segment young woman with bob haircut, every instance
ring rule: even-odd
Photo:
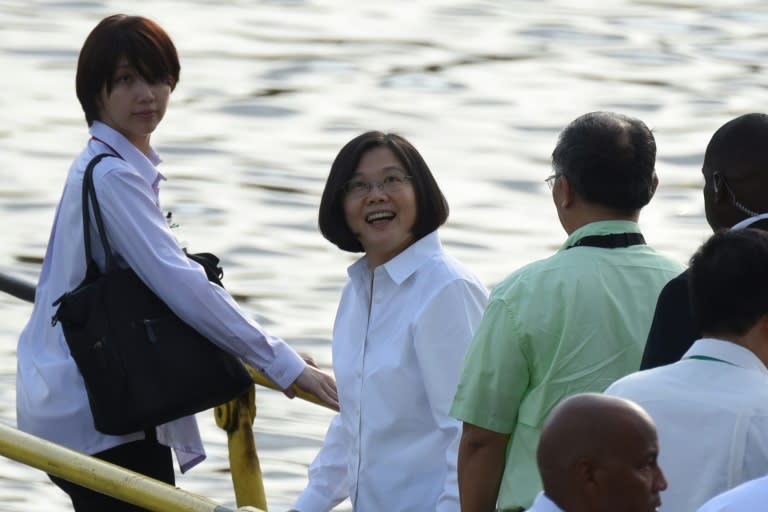
[[[205,455],[194,416],[181,418],[147,431],[118,436],[103,434],[95,429],[83,380],[70,354],[60,325],[51,326],[55,299],[76,287],[86,275],[82,215],[82,185],[85,168],[97,154],[108,153],[114,156],[102,159],[94,168],[93,181],[109,240],[119,265],[130,267],[180,318],[214,342],[265,373],[284,389],[295,383],[333,405],[337,403],[333,379],[311,367],[282,340],[266,333],[257,323],[246,315],[224,289],[208,281],[203,268],[187,257],[173,235],[159,202],[159,185],[165,178],[155,167],[161,162],[149,139],[164,116],[171,92],[179,81],[180,67],[175,47],[167,33],[153,21],[137,16],[115,15],[103,19],[89,34],[80,53],[75,87],[89,127],[90,138],[70,168],[56,213],[36,293],[32,316],[21,335],[18,346],[17,395],[17,420],[22,430],[171,484],[175,481],[171,452],[173,448],[182,473],[202,461]],[[54,477],[50,478],[70,496],[76,512],[111,512],[138,511],[142,509]],[[105,260],[101,244],[93,242],[93,256],[103,273]],[[91,240],[99,241],[92,224]]]
[[[487,299],[487,291],[477,278],[444,251],[436,231],[448,218],[448,205],[427,164],[414,146],[400,135],[371,131],[354,138],[342,148],[332,165],[321,200],[318,226],[325,237],[344,251],[365,253],[348,270],[349,280],[343,290],[333,330],[333,362],[342,410],[332,421],[321,450],[309,468],[309,483],[294,505],[294,510],[305,512],[328,511],[349,496],[355,510],[430,510],[459,512],[456,465],[461,425],[448,414],[457,384],[464,353],[479,322]]]

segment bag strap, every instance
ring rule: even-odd
[[[642,234],[638,233],[624,232],[626,233],[618,233],[602,235],[594,235],[583,237],[573,244],[566,248],[567,249],[580,246],[612,249],[615,248],[622,248],[637,245],[645,245],[646,243]]]
[[[90,239],[90,219],[89,210],[92,205],[97,229],[101,243],[105,253],[105,272],[109,272],[112,267],[112,254],[104,226],[98,201],[93,183],[93,174],[95,166],[105,157],[110,157],[122,158],[118,155],[110,153],[103,153],[94,157],[89,163],[84,172],[82,198],[83,224],[87,275],[97,271],[92,255]],[[219,265],[219,259],[211,253],[195,253],[191,254],[184,252],[188,257],[203,267],[209,280],[223,287],[222,281],[223,271]]]
[[[89,269],[92,261],[92,255],[90,239],[90,216],[89,211],[92,204],[98,233],[105,253],[105,271],[111,270],[112,260],[111,249],[108,242],[93,182],[93,172],[96,165],[105,157],[116,157],[116,155],[109,153],[103,153],[96,156],[91,160],[86,168],[83,179],[82,201],[83,223],[86,265]]]

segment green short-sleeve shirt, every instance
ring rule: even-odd
[[[609,249],[590,247],[567,248],[584,236],[626,232],[639,233],[639,225],[629,221],[600,221],[583,226],[571,234],[557,253],[550,257],[527,265],[509,276],[494,288],[479,327],[465,357],[461,378],[451,411],[457,419],[490,430],[511,435],[507,448],[507,460],[498,500],[499,509],[530,506],[541,487],[535,455],[542,423],[553,406],[566,397],[581,392],[602,392],[615,380],[638,369],[659,292],[664,284],[684,270],[681,264],[660,255],[647,245]]]

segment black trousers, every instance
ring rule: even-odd
[[[158,443],[153,431],[149,432],[146,439],[127,443],[93,455],[98,458],[164,482],[174,486],[175,479],[171,449]],[[135,506],[51,475],[50,479],[70,496],[75,512],[146,512],[146,509]]]

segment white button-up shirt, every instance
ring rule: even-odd
[[[527,509],[527,512],[562,512],[564,511],[548,497],[542,492],[540,492],[535,499],[531,507],[532,508]]]
[[[697,512],[765,512],[768,508],[768,475],[742,484],[726,492],[715,497],[699,508]]]
[[[607,389],[606,393],[630,399],[641,405],[656,422],[660,448],[659,463],[670,485],[661,495],[663,512],[692,512],[712,497],[747,481],[768,474],[768,369],[753,352],[737,344],[717,339],[700,339],[694,343],[680,362],[632,374],[617,381]]]
[[[462,359],[487,302],[487,291],[475,277],[443,252],[437,233],[433,232],[419,240],[393,259],[371,271],[365,256],[348,269],[350,280],[343,291],[333,331],[333,363],[339,395],[341,412],[333,419],[321,450],[309,468],[309,484],[292,508],[303,512],[327,511],[347,497],[351,497],[354,508],[361,511],[459,511],[456,465],[461,424],[447,414],[458,382]]]
[[[31,317],[19,339],[17,377],[17,419],[19,429],[86,453],[95,453],[144,437],[143,431],[119,437],[106,435],[95,430],[82,378],[70,354],[60,325],[52,326],[53,302],[64,293],[77,287],[86,274],[81,203],[83,174],[88,162],[99,153],[117,153],[122,158],[105,158],[94,169],[94,185],[111,247],[120,265],[129,265],[149,287],[182,319],[211,340],[263,371],[278,384],[285,387],[292,383],[305,367],[303,360],[283,341],[265,333],[259,325],[242,311],[227,292],[209,282],[202,268],[187,258],[173,235],[159,206],[159,182],[164,178],[155,167],[160,161],[153,150],[149,159],[115,130],[97,121],[91,127],[92,138],[70,168],[54,221],[36,291],[36,298]],[[203,459],[204,452],[194,417],[190,416],[157,427],[159,442],[174,448],[181,470],[185,471]],[[104,255],[92,221],[91,239],[94,259],[104,271]]]

